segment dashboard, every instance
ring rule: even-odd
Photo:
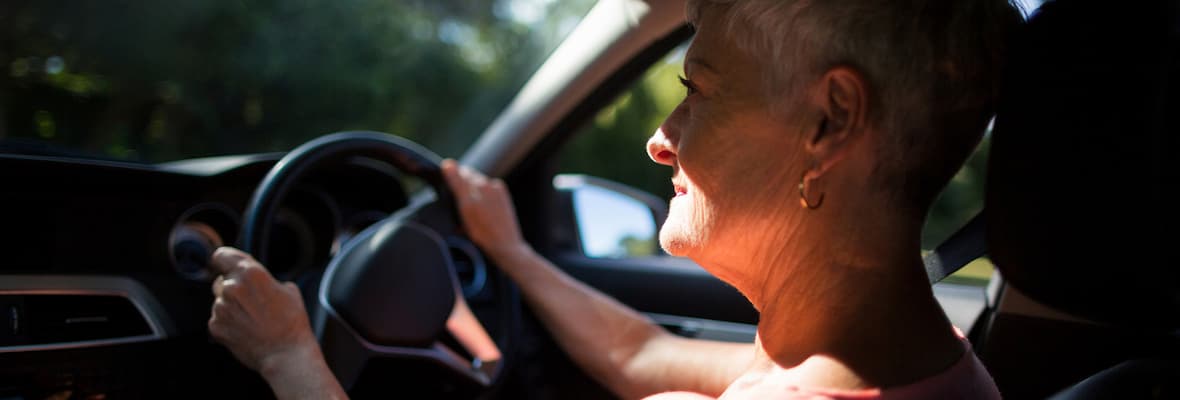
[[[236,243],[241,216],[255,188],[280,155],[259,155],[200,159],[150,166],[117,163],[8,156],[0,159],[0,221],[4,221],[0,234],[0,246],[7,256],[0,273],[77,273],[174,274],[191,281],[205,280],[192,263],[202,239],[216,245]],[[404,183],[393,167],[365,159],[357,159],[324,168],[296,186],[284,199],[273,226],[266,265],[278,277],[292,277],[311,269],[324,267],[341,243],[364,228],[408,204]]]
[[[202,267],[204,255],[220,244],[236,244],[242,216],[256,186],[283,154],[260,154],[188,160],[154,165],[0,154],[0,398],[47,398],[67,391],[79,399],[88,394],[110,397],[224,398],[223,387],[208,384],[210,380],[237,387],[242,398],[266,398],[270,392],[258,376],[237,364],[225,349],[209,340],[206,324],[212,299],[209,274]],[[405,177],[390,165],[359,157],[327,166],[306,177],[283,199],[271,230],[266,265],[277,278],[299,282],[308,298],[333,255],[349,238],[409,204],[409,194],[421,192],[422,183]],[[482,262],[469,243],[460,241],[450,244],[463,291],[477,309],[484,278]]]

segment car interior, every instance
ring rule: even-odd
[[[205,261],[214,247],[225,244],[253,251],[281,279],[297,282],[330,367],[354,398],[465,398],[598,399],[615,397],[574,365],[530,312],[517,290],[463,235],[434,151],[399,136],[342,127],[287,151],[231,154],[154,163],[96,159],[5,142],[0,130],[0,399],[272,398],[266,383],[210,338],[207,327],[212,297]],[[1013,44],[990,140],[982,211],[925,257],[935,293],[953,323],[965,333],[1006,399],[1180,399],[1180,276],[1171,252],[1179,200],[1167,187],[1179,178],[1175,161],[1180,120],[1180,2],[1159,0],[1130,5],[1090,0],[1054,0],[1035,8]],[[463,163],[505,180],[513,194],[523,233],[532,246],[569,274],[640,311],[673,333],[702,339],[750,342],[759,316],[740,294],[687,259],[668,256],[648,244],[642,256],[602,255],[590,241],[598,224],[623,219],[640,222],[638,230],[652,234],[666,213],[666,199],[604,178],[562,172],[560,155],[583,128],[662,59],[692,38],[681,0],[599,0],[458,158]],[[984,287],[937,280],[984,256],[997,268]],[[600,157],[643,157],[635,153]]]
[[[1176,333],[1178,309],[1175,264],[1164,249],[1171,236],[1168,227],[1176,214],[1169,206],[1176,198],[1165,188],[1177,174],[1168,161],[1175,148],[1177,26],[1175,2],[1156,2],[1144,8],[1112,9],[1099,2],[1056,2],[1042,5],[1013,50],[995,123],[986,199],[986,237],[989,254],[1006,281],[979,350],[1005,396],[1038,399],[1061,390],[1063,384],[1111,368],[1054,398],[1168,398],[1177,396]],[[1111,198],[1133,193],[1130,205]]]

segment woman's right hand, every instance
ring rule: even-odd
[[[462,217],[466,232],[470,239],[494,259],[505,260],[528,247],[521,234],[511,197],[503,181],[496,178],[489,178],[476,170],[458,164],[455,160],[447,159],[441,163],[442,172],[455,198],[457,208]]]
[[[220,247],[212,254],[209,265],[218,275],[211,288],[215,297],[208,325],[209,331],[214,339],[223,344],[246,366],[268,377],[285,368],[292,368],[305,361],[305,356],[318,357],[319,352],[317,340],[311,329],[299,290],[292,282],[280,283],[267,270],[264,266],[247,253],[231,247]],[[281,361],[293,359],[300,361],[296,363]]]

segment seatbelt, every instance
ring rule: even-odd
[[[923,260],[930,284],[934,284],[962,268],[972,261],[987,254],[987,247],[985,233],[985,209],[976,214],[973,218],[931,252],[924,256]]]

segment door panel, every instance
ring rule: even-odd
[[[566,253],[553,256],[552,260],[569,274],[642,312],[746,324],[757,324],[758,314],[747,300],[733,287],[717,279],[688,259],[667,256],[615,259],[590,258],[577,254]]]

